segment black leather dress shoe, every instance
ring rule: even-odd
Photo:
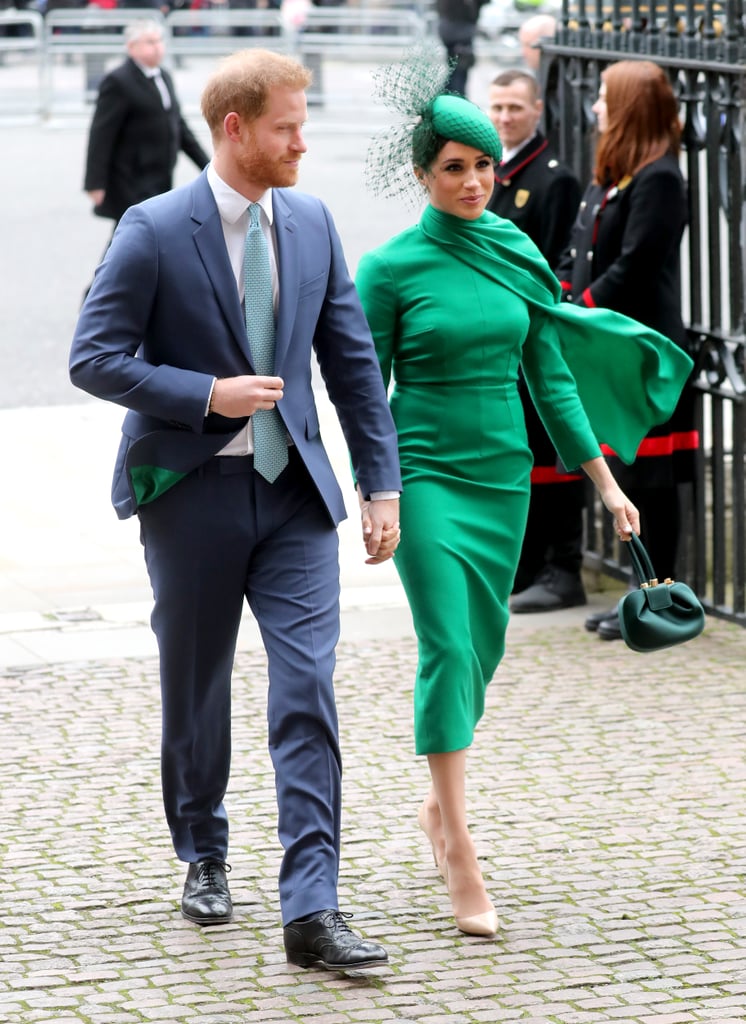
[[[593,632],[597,631],[601,622],[612,617],[616,614],[616,609],[606,609],[606,610],[594,613],[590,615],[585,619],[584,626],[587,631]]]
[[[227,923],[232,919],[233,909],[226,874],[231,868],[222,861],[207,859],[189,865],[181,903],[181,912],[186,919],[202,926],[215,925]]]
[[[611,615],[600,622],[597,629],[597,634],[600,639],[607,641],[617,640],[622,639],[619,617],[618,613],[614,611]]]
[[[284,943],[288,962],[306,968],[315,966],[330,970],[347,970],[368,968],[382,965],[388,961],[387,952],[380,945],[359,936],[350,929],[345,920],[351,916],[329,908],[307,920],[293,921],[283,928]]]
[[[530,587],[513,596],[510,602],[510,611],[515,614],[544,612],[585,605],[587,600],[580,574],[573,573],[555,566],[547,566]]]

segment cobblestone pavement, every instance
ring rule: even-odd
[[[178,1022],[182,1024],[250,1024],[254,1022],[523,1022],[559,1024],[729,1022],[746,1021],[746,859],[743,630],[711,620],[701,639],[663,655],[637,656],[619,644],[603,644],[579,627],[527,627],[525,616],[490,692],[487,712],[470,759],[470,815],[488,885],[503,922],[495,942],[461,936],[450,917],[448,898],[415,820],[426,783],[426,764],[412,755],[410,713],[415,650],[412,640],[346,642],[340,648],[338,684],[346,773],[341,901],[359,929],[388,945],[391,966],[374,973],[345,976],[288,967],[283,954],[275,883],[279,859],[271,769],[265,745],[263,653],[239,653],[236,669],[234,769],[229,804],[232,820],[231,881],[237,915],[229,926],[199,931],[177,913],[184,869],[174,860],[163,823],[159,788],[157,667],[154,658],[118,659],[18,668],[1,681],[3,924],[0,934],[0,1021],[7,1024]]]

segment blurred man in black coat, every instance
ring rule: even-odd
[[[171,189],[178,154],[182,150],[201,170],[210,161],[208,156],[182,117],[170,75],[160,67],[165,51],[161,27],[154,21],[143,20],[129,25],[124,32],[128,57],[125,62],[106,75],[101,84],[90,130],[84,186],[94,205],[94,214],[118,221],[129,206]]]
[[[550,14],[538,14],[529,18],[521,24],[518,35],[524,63],[527,68],[538,76],[541,60],[541,50],[539,44],[541,39],[552,39],[556,32],[556,19]]]
[[[580,185],[571,170],[562,164],[538,128],[543,108],[536,79],[530,72],[512,69],[496,76],[489,91],[489,113],[503,145],[503,160],[496,169],[495,186],[488,208],[498,215],[511,220],[531,238],[554,269],[566,245],[580,200]],[[581,578],[584,489],[583,474],[566,474],[558,463],[558,458],[524,386],[521,390],[525,411],[529,442],[534,457],[529,517],[511,605],[512,612],[538,612],[586,604],[586,598]]]
[[[453,62],[446,90],[466,96],[467,79],[469,71],[475,62],[473,44],[476,33],[480,10],[488,0],[436,0],[436,8],[438,16],[438,33],[442,42],[446,49],[448,59]]]

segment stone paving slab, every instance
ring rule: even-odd
[[[487,712],[470,758],[470,818],[490,891],[503,923],[495,942],[466,937],[455,930],[446,893],[415,820],[426,785],[426,764],[411,753],[411,689],[416,654],[413,640],[356,639],[341,645],[337,686],[345,761],[344,840],[340,899],[357,927],[388,945],[390,967],[349,977],[288,967],[282,950],[276,882],[279,861],[271,764],[266,751],[264,655],[255,649],[237,655],[233,775],[228,801],[232,824],[231,880],[237,915],[229,926],[199,931],[177,914],[183,870],[173,857],[162,815],[159,783],[157,665],[154,658],[112,659],[35,667],[1,679],[3,923],[0,933],[0,1022],[107,1024],[397,1021],[424,1024],[520,1021],[526,1024],[678,1024],[746,1021],[746,850],[743,669],[746,638],[740,629],[711,619],[701,639],[662,655],[640,656],[575,628],[522,625],[489,692]]]

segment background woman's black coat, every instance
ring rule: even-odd
[[[676,157],[667,154],[613,187],[591,184],[584,194],[567,248],[556,270],[568,298],[577,304],[615,309],[662,333],[686,348],[686,332],[681,313],[680,244],[688,216],[686,188]],[[697,445],[693,409],[694,393],[687,387],[671,420],[652,431],[641,445],[638,457],[630,468],[613,458],[612,469],[624,488],[668,486],[693,477],[693,452]]]

